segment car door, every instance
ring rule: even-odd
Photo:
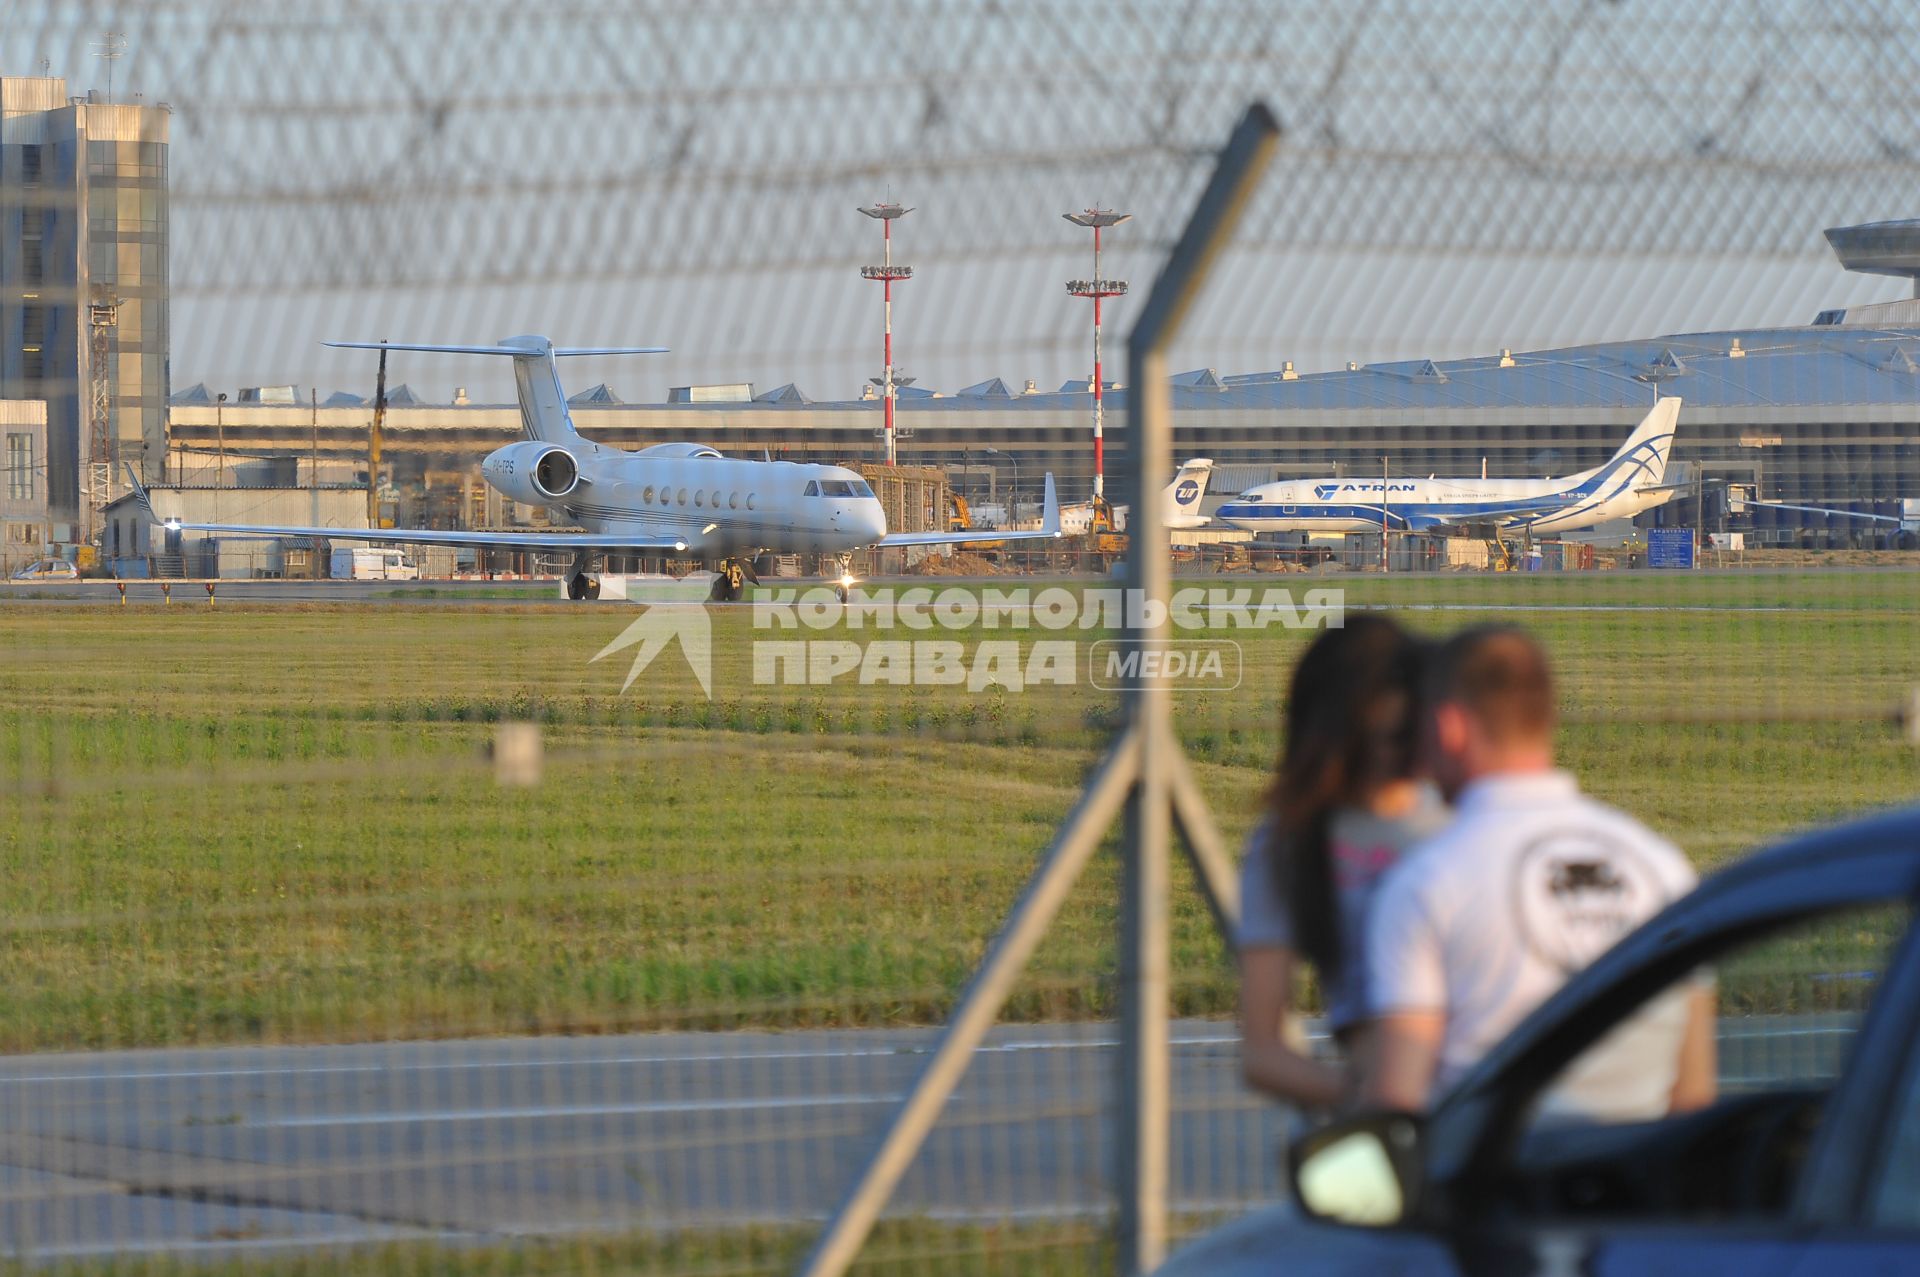
[[[1859,1182],[1866,1148],[1858,1133],[1886,1103],[1885,1062],[1904,1053],[1911,1034],[1915,943],[1904,883],[1888,898],[1809,902],[1805,909],[1782,908],[1762,923],[1735,911],[1691,936],[1684,970],[1654,944],[1649,959],[1664,975],[1649,982],[1644,969],[1629,970],[1568,1013],[1587,1016],[1600,1035],[1571,1057],[1544,1046],[1545,1059],[1509,1061],[1506,1088],[1480,1113],[1479,1148],[1462,1161],[1455,1198],[1474,1202],[1455,1238],[1462,1267],[1472,1272],[1555,1271],[1591,1274],[1685,1273],[1689,1277],[1785,1277],[1847,1249],[1885,1241],[1847,1231],[1862,1193],[1836,1194],[1832,1186]],[[1633,1042],[1627,1028],[1680,982],[1699,982],[1702,962],[1716,973],[1718,1095],[1706,1110],[1627,1122],[1557,1117],[1553,1098],[1569,1081]]]
[[[1833,1272],[1920,1271],[1920,938],[1912,938],[1899,968],[1891,974],[1880,997],[1885,1012],[1876,1020],[1872,1042],[1862,1042],[1846,1087],[1829,1115],[1819,1164],[1810,1172],[1805,1215],[1814,1228],[1797,1249],[1790,1277],[1808,1277]]]

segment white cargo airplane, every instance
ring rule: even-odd
[[[1420,532],[1447,526],[1490,526],[1536,533],[1568,531],[1639,513],[1668,501],[1680,487],[1664,485],[1681,402],[1677,397],[1660,398],[1612,458],[1600,467],[1558,479],[1287,480],[1252,488],[1220,507],[1217,516],[1234,527],[1257,532],[1340,533],[1378,531],[1384,519],[1392,530]]]
[[[490,346],[331,341],[335,347],[490,355],[511,357],[525,439],[496,449],[481,463],[485,481],[513,501],[547,507],[558,518],[587,529],[584,533],[494,532],[166,522],[169,529],[237,536],[324,538],[336,541],[573,552],[567,595],[577,599],[599,596],[592,560],[608,552],[659,554],[721,560],[715,597],[738,597],[754,557],[763,552],[834,553],[842,560],[841,592],[854,583],[845,566],[854,549],[1055,539],[1063,534],[1054,478],[1046,474],[1041,527],[1033,530],[888,533],[881,503],[858,473],[832,465],[730,458],[702,444],[669,441],[631,452],[596,444],[575,431],[553,362],[556,357],[663,352],[664,348],[556,348],[543,336],[515,336]]]

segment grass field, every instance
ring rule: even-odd
[[[224,596],[217,607],[0,605],[9,656],[0,684],[0,847],[12,891],[0,933],[0,1047],[12,1050],[203,1042],[297,1041],[688,1026],[921,1023],[940,1017],[1037,858],[1118,716],[1117,699],[1084,683],[1012,693],[959,687],[755,686],[749,609],[714,611],[714,699],[707,701],[674,651],[622,693],[628,654],[589,663],[635,614],[632,608],[409,603],[252,607]],[[1344,587],[1349,606],[1391,606],[1432,632],[1490,618],[1521,619],[1549,642],[1563,674],[1565,760],[1593,791],[1642,815],[1706,867],[1786,831],[1914,796],[1920,756],[1887,717],[1920,681],[1920,576],[1816,571],[1660,577],[1643,574],[1193,582],[1211,587]],[[1284,675],[1306,634],[1221,630],[1242,644],[1245,677],[1236,693],[1180,696],[1176,718],[1224,829],[1237,838],[1251,824],[1270,760]],[[1047,942],[1011,1011],[1029,1019],[1109,1012],[1114,863],[1103,857]],[[1229,1012],[1232,983],[1198,898],[1182,881],[1175,903],[1177,998],[1184,1013]],[[538,788],[496,788],[484,754],[496,721],[539,721],[550,753]]]
[[[204,1257],[131,1257],[109,1264],[59,1265],[0,1262],[0,1273],[105,1274],[111,1277],[244,1277],[267,1270],[285,1277],[326,1277],[346,1271],[371,1277],[398,1277],[455,1272],[485,1273],[497,1277],[572,1277],[579,1274],[697,1273],[720,1277],[767,1277],[794,1272],[817,1238],[813,1227],[747,1228],[664,1237],[572,1238],[481,1248],[419,1243],[362,1248],[346,1263],[338,1252],[292,1253],[264,1262],[252,1258],[222,1262]],[[1026,1277],[1093,1277],[1114,1271],[1114,1251],[1109,1231],[1095,1222],[1051,1222],[1036,1225],[960,1226],[913,1220],[882,1221],[848,1271],[858,1277],[902,1277],[934,1271],[958,1274],[1018,1273]],[[1175,1218],[1170,1233],[1177,1239],[1202,1228],[1209,1221]]]

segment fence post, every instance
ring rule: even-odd
[[[836,1277],[847,1270],[1067,893],[1124,804],[1125,820],[1120,949],[1121,1010],[1118,1259],[1121,1273],[1148,1273],[1165,1254],[1170,1056],[1168,1027],[1170,842],[1176,816],[1215,918],[1230,940],[1238,903],[1219,839],[1173,733],[1167,688],[1149,681],[1139,661],[1126,690],[1127,726],[1083,792],[959,1001],[930,1059],[800,1270],[807,1277]],[[1135,489],[1130,519],[1124,641],[1136,649],[1168,639],[1171,587],[1170,547],[1159,477],[1172,469],[1171,407],[1165,353],[1274,149],[1280,131],[1269,109],[1257,102],[1242,116],[1130,339],[1131,371],[1127,439]]]
[[[1123,1274],[1147,1273],[1158,1267],[1165,1255],[1169,1131],[1168,950],[1169,849],[1176,775],[1182,770],[1166,684],[1153,681],[1142,660],[1127,688],[1128,719],[1141,748],[1140,777],[1129,803],[1122,876],[1118,1265]],[[1171,394],[1165,353],[1192,307],[1274,149],[1280,130],[1267,106],[1255,102],[1238,123],[1185,230],[1158,277],[1129,339],[1128,452],[1133,469],[1128,555],[1126,644],[1134,651],[1156,650],[1168,640],[1171,587],[1170,544],[1161,485],[1173,466]],[[1203,880],[1218,917],[1220,888],[1203,870]],[[1190,842],[1198,866],[1211,864],[1210,851]]]

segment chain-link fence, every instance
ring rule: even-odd
[[[1127,335],[1236,118],[1264,99],[1284,129],[1278,152],[1171,355],[1174,461],[1212,460],[1174,540],[1175,729],[1225,838],[1237,847],[1262,814],[1286,677],[1307,640],[1343,611],[1385,608],[1428,635],[1495,618],[1525,624],[1557,662],[1564,766],[1712,869],[1785,833],[1912,798],[1920,434],[1920,326],[1900,232],[1874,256],[1822,231],[1912,213],[1915,19],[1879,6],[1664,12],[1626,5],[257,4],[23,5],[0,26],[0,396],[7,571],[56,559],[0,596],[0,843],[12,888],[0,942],[0,1249],[22,1261],[161,1270],[781,1272],[799,1265],[936,1048],[937,1031],[1126,717]],[[1063,905],[860,1254],[863,1271],[1107,1271],[1114,1265],[1121,873],[1116,831]],[[862,556],[844,608],[835,556],[773,531],[757,554],[643,550],[588,564],[599,600],[565,601],[573,555],[451,544],[356,557],[348,540],[169,531],[125,481],[130,464],[162,521],[565,535],[594,511],[514,500],[479,469],[524,428],[507,360],[394,351],[385,359],[325,339],[491,342],[515,332],[580,346],[660,342],[671,354],[562,360],[571,421],[604,448],[695,441],[743,458],[856,464],[875,486],[891,354],[900,459],[928,476],[887,515],[896,532],[1038,530],[1052,474],[1066,536]],[[1170,890],[1172,1231],[1181,1235],[1279,1200],[1289,1115],[1241,1082],[1234,967],[1201,891],[1177,866]],[[1722,977],[1727,1085],[1822,1074],[1888,934],[1781,946]],[[1662,396],[1681,400],[1670,454],[1635,484],[1643,508],[1562,533],[1414,515],[1417,482],[1556,481],[1605,467]],[[737,567],[750,579],[737,602],[667,605],[655,572]],[[855,208],[897,200],[892,347],[883,349],[880,230]],[[674,495],[718,526],[766,495],[731,479]],[[1090,309],[1064,283],[1130,280],[1104,300],[1105,367],[1094,376]],[[1094,494],[1094,384],[1106,409],[1108,505]],[[1248,514],[1246,495],[1287,483],[1286,520]],[[1347,491],[1345,521],[1304,528],[1302,509]],[[1061,213],[1124,211],[1101,245]]]

